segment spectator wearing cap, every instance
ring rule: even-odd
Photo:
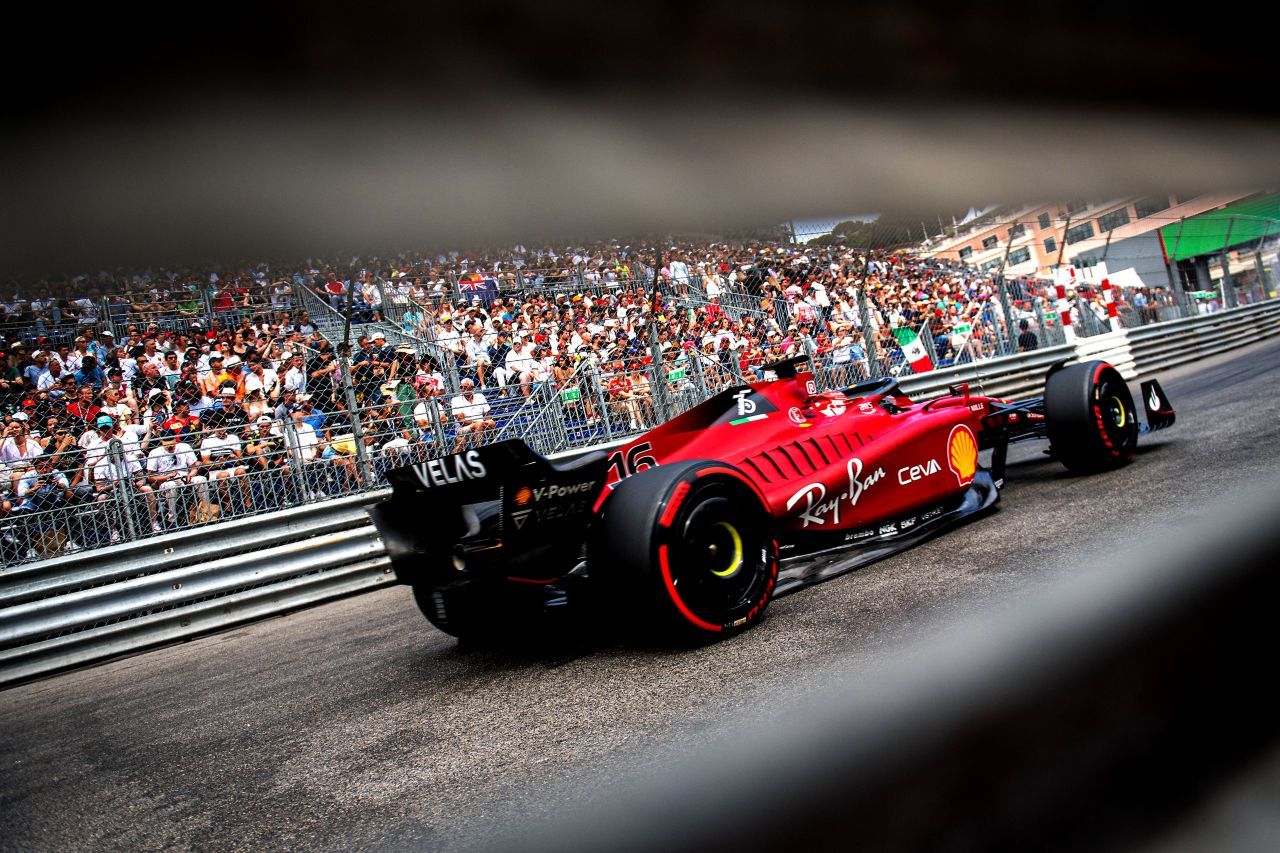
[[[282,436],[275,428],[275,422],[269,415],[261,415],[254,420],[252,428],[247,435],[244,447],[246,464],[249,469],[255,507],[277,507],[286,497],[286,485],[283,476],[288,464]]]
[[[246,479],[247,469],[243,462],[243,450],[240,438],[230,433],[228,419],[219,412],[214,412],[207,421],[208,431],[200,444],[200,456],[204,466],[202,470],[217,489],[222,507],[221,515],[226,517],[231,495],[230,487],[233,482],[237,484],[243,505],[247,510],[251,505],[248,483]]]
[[[281,393],[279,402],[272,414],[274,420],[282,422],[290,418],[293,411],[297,405],[297,392],[291,389],[285,388]]]
[[[216,398],[223,382],[231,378],[224,368],[224,357],[219,353],[211,353],[208,359],[208,371],[200,381],[205,397]]]
[[[496,423],[490,416],[490,407],[484,395],[475,391],[475,382],[469,378],[464,378],[460,383],[460,394],[452,398],[450,406],[451,412],[457,423],[456,432],[455,452],[462,449],[464,445],[477,439],[481,439],[485,431],[490,431],[496,428]]]
[[[199,473],[199,461],[193,449],[177,432],[163,428],[159,433],[160,444],[148,453],[145,467],[147,484],[153,489],[157,490],[168,506],[170,522],[178,527],[185,526],[189,512],[179,512],[179,502],[186,495],[182,490],[184,486],[195,486],[201,500],[208,502],[207,479]]]
[[[225,359],[224,368],[227,378],[231,380],[236,400],[240,402],[244,398],[245,382],[244,363],[240,355],[232,354]],[[221,384],[221,389],[226,389],[228,380],[224,379]]]
[[[328,419],[326,414],[315,405],[313,397],[310,393],[302,393],[295,396],[295,412],[301,412],[304,419],[317,434],[321,434]],[[342,397],[337,398],[340,402]]]
[[[210,419],[216,418],[228,421],[231,429],[236,429],[243,425],[247,420],[241,405],[237,400],[235,386],[229,381],[223,384],[205,418]]]
[[[108,451],[110,442],[115,436],[115,425],[110,417],[104,415],[97,418],[101,442],[95,448],[95,453],[86,452],[86,466],[95,498],[99,502],[105,502],[117,496],[118,483],[129,483],[144,499],[153,532],[160,532],[156,502],[150,486],[146,483],[143,466],[138,458],[125,453],[114,459]],[[117,528],[111,526],[110,536],[111,542],[118,542],[121,537]],[[109,517],[113,520],[117,514],[111,513]]]

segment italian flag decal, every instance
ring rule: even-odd
[[[907,361],[915,373],[922,373],[932,370],[933,366],[926,349],[916,332],[909,328],[899,328],[894,330],[894,334],[900,346]]]

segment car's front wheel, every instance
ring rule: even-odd
[[[1092,473],[1120,467],[1133,460],[1139,432],[1136,408],[1126,381],[1114,367],[1104,361],[1092,361],[1066,367],[1051,374],[1046,384],[1045,403],[1046,426],[1053,454],[1073,473]]]

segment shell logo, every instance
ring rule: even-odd
[[[524,506],[529,503],[533,496],[531,489],[527,486],[519,489],[514,496],[514,502],[519,506]]]
[[[968,485],[972,481],[976,471],[978,458],[978,449],[976,440],[971,430],[966,426],[962,424],[953,428],[948,439],[946,456],[950,469],[957,477],[960,486]]]

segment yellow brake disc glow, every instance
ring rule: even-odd
[[[1120,418],[1117,427],[1122,429],[1127,423],[1127,411],[1125,407],[1118,397],[1113,396],[1111,399],[1120,412]]]
[[[722,578],[728,578],[735,574],[741,568],[743,561],[743,549],[741,537],[733,526],[725,522],[718,522],[715,526],[724,528],[728,531],[733,543],[733,555],[729,567],[721,571],[711,571],[714,576]]]

